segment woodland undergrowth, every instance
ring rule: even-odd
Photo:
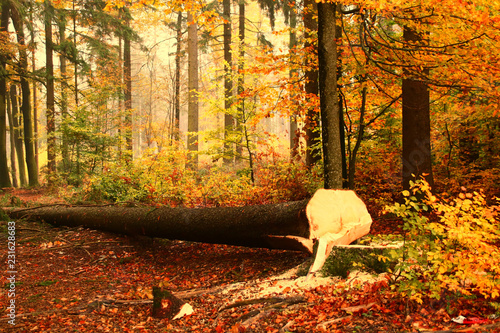
[[[389,270],[396,289],[410,299],[422,304],[423,299],[430,298],[438,300],[462,297],[479,297],[493,301],[500,299],[500,225],[498,219],[500,205],[488,205],[484,193],[475,191],[470,192],[464,187],[458,196],[446,199],[438,199],[431,191],[429,184],[422,179],[411,183],[411,189],[403,191],[403,202],[388,207],[388,211],[395,214],[403,220],[403,248],[396,250],[392,250],[387,257],[380,257],[382,261],[391,260],[396,262],[394,268]]]
[[[88,202],[135,202],[159,205],[193,207],[237,206],[273,203],[300,200],[310,197],[322,185],[321,180],[322,169],[318,166],[309,171],[302,163],[291,163],[275,153],[271,156],[257,156],[254,170],[255,184],[251,181],[249,169],[243,166],[235,169],[224,166],[220,163],[214,162],[202,164],[197,171],[184,167],[187,160],[187,151],[164,151],[152,156],[145,157],[131,164],[110,163],[104,168],[102,173],[90,176],[85,179],[82,186],[71,191],[64,190],[71,201]]]

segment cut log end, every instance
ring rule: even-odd
[[[310,239],[318,241],[318,248],[314,262],[309,271],[308,278],[312,276],[322,268],[333,247],[337,245],[347,245],[369,233],[372,222],[371,216],[362,200],[356,195],[354,191],[346,190],[332,190],[320,189],[315,194],[306,207],[306,212],[308,220],[310,224],[311,234]]]

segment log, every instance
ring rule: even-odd
[[[286,203],[236,207],[197,208],[165,207],[75,206],[54,206],[25,209],[3,210],[13,219],[27,218],[33,220],[42,220],[53,225],[73,227],[81,226],[120,234],[135,235],[190,241],[276,249],[298,250],[313,253],[313,242],[319,241],[316,259],[309,273],[313,273],[320,269],[334,245],[347,245],[369,232],[372,221],[364,203],[352,190],[331,190],[319,189],[311,199]]]
[[[309,240],[309,225],[305,211],[308,200],[278,204],[237,207],[222,207],[210,208],[158,207],[88,206],[70,206],[62,205],[5,211],[13,219],[25,218],[31,220],[42,220],[53,225],[73,227],[82,226],[89,228],[121,234],[162,238],[209,243],[235,245],[253,247],[297,250],[310,252],[309,245],[305,246],[294,238],[285,236],[296,236]]]

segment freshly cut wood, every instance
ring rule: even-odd
[[[308,277],[322,268],[333,247],[337,245],[347,245],[369,233],[372,222],[372,219],[363,201],[356,195],[354,191],[346,190],[330,190],[320,189],[314,195],[307,205],[306,212],[311,228],[311,239],[318,240],[318,247],[315,260],[309,271]]]
[[[34,220],[43,220],[53,225],[74,227],[80,226],[117,233],[181,240],[232,245],[305,251],[312,254],[314,240],[319,242],[316,258],[309,272],[314,273],[320,269],[334,245],[347,245],[369,232],[372,220],[363,202],[352,190],[329,190],[321,189],[309,200],[275,204],[237,207],[195,208],[96,206],[50,206],[25,209],[4,210],[12,218],[28,218]]]

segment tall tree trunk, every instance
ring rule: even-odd
[[[36,95],[36,90],[35,81],[33,81],[34,91],[34,95],[33,102],[34,106],[32,115],[31,108],[31,96],[30,85],[28,79],[28,56],[25,46],[26,44],[23,20],[16,6],[13,6],[11,12],[12,21],[16,31],[18,44],[21,45],[19,52],[19,68],[21,92],[22,96],[21,110],[23,122],[25,156],[29,182],[29,187],[39,186],[38,161],[37,128]],[[31,39],[34,40],[34,29],[32,29]],[[33,67],[35,67],[35,60],[33,51]]]
[[[78,77],[78,61],[75,61],[73,71],[74,69],[74,92],[75,110],[78,110],[79,106],[79,91],[78,82],[79,84]],[[77,24],[76,25],[77,19],[77,12],[76,7],[75,0],[72,1],[73,21],[73,43],[76,49],[77,41],[77,32],[76,28]],[[80,151],[80,145],[76,145],[76,171],[77,179],[81,179],[81,174]],[[121,112],[121,104],[120,104],[119,109]],[[120,46],[119,52],[121,52],[121,48]],[[120,98],[119,104],[122,102]],[[77,49],[77,51],[76,57],[78,53]],[[121,60],[121,57],[118,58]]]
[[[410,188],[410,181],[423,175],[428,183],[433,186],[432,165],[430,139],[430,95],[428,85],[423,81],[417,78],[411,77],[413,75],[407,72],[402,84],[402,139],[403,143],[402,158],[403,163],[402,170],[402,181],[404,190]],[[404,42],[413,43],[417,43],[422,40],[422,36],[405,26],[403,34]],[[428,74],[428,70],[424,70],[424,74]]]
[[[11,127],[11,133],[10,133],[14,140],[15,149],[17,157],[18,168],[19,172],[19,178],[21,187],[25,187],[27,184],[26,172],[24,155],[23,140],[21,132],[22,130],[21,120],[22,118],[19,108],[17,89],[16,85],[11,85],[10,89],[11,111],[12,126]],[[12,160],[10,164],[15,165],[15,160]]]
[[[181,60],[182,28],[182,12],[179,11],[177,14],[176,37],[176,44],[175,67],[175,97],[173,133],[172,139],[179,140],[180,130],[180,86],[181,64]]]
[[[365,86],[362,90],[361,96],[362,102],[360,110],[359,123],[359,127],[358,131],[355,145],[350,155],[349,160],[348,186],[350,189],[354,189],[355,179],[356,165],[357,153],[359,150],[363,138],[366,125],[365,123],[366,101],[367,93],[367,89]]]
[[[6,129],[7,98],[8,100],[6,77],[7,73],[6,66],[6,60],[4,56],[0,56],[0,188],[5,187],[11,187],[12,185],[9,172],[7,157],[7,143]],[[9,18],[10,6],[8,1],[3,1],[1,8],[0,29],[0,33],[7,33],[8,31]]]
[[[243,95],[245,88],[244,86],[245,82],[245,55],[246,51],[245,36],[245,22],[246,18],[245,9],[245,0],[240,0],[239,5],[239,21],[238,28],[239,32],[238,34],[239,44],[238,67],[238,85],[237,89],[238,95],[238,123],[237,125],[238,133],[242,133],[244,142],[238,143],[236,149],[236,156],[241,159],[243,155],[243,146],[245,147],[248,154],[249,167],[250,171],[250,177],[252,184],[255,182],[254,169],[254,158],[251,143],[251,138],[247,126],[247,118],[245,106],[245,98]]]
[[[344,110],[344,106],[343,97],[340,91],[341,86],[337,84],[339,111],[339,126],[340,144],[342,163],[342,170],[343,188],[348,188],[348,177],[347,162],[345,140],[345,133]],[[335,31],[337,47],[337,82],[341,79],[342,75],[342,54],[340,53],[339,46],[342,42],[342,30],[341,26],[342,14],[342,5],[337,3],[336,9],[340,19],[336,21],[336,31]]]
[[[61,77],[60,82],[61,95],[60,102],[61,126],[62,133],[61,152],[64,172],[68,174],[71,170],[70,159],[69,155],[68,128],[69,115],[68,112],[68,98],[67,67],[67,63],[65,55],[61,52],[59,56],[60,68],[60,73]],[[60,14],[58,22],[59,32],[59,42],[62,47],[66,42],[66,19],[65,14]]]
[[[290,1],[288,5],[289,7],[289,22],[290,26],[289,41],[289,48],[290,58],[295,58],[291,55],[295,54],[294,50],[297,46],[297,36],[296,32],[297,22],[297,17],[295,9],[295,2]],[[299,138],[298,131],[297,116],[296,114],[292,114],[289,119],[289,136],[290,158],[291,160],[298,152],[298,143]],[[296,80],[297,70],[293,68],[289,70],[289,77],[291,81],[291,92],[290,100],[295,102],[294,89],[296,85],[293,81]],[[296,102],[293,108],[292,106],[292,112],[297,113],[299,108]],[[291,66],[296,66],[294,63],[290,63]]]
[[[54,178],[56,171],[56,135],[55,112],[55,96],[54,79],[53,56],[52,24],[53,7],[48,0],[45,0],[45,31],[46,53],[46,119],[47,136],[48,180],[49,185],[53,185]]]
[[[8,117],[10,132],[9,139],[10,137],[10,159],[11,163],[10,167],[10,171],[12,182],[12,186],[15,188],[19,187],[17,172],[16,159],[17,161],[16,146],[15,139],[13,134],[15,130],[16,126],[14,126],[13,113],[9,97],[6,100],[6,110]]]
[[[187,146],[190,152],[188,166],[192,169],[197,170],[198,165],[198,103],[198,41],[197,23],[192,12],[188,12],[188,80],[188,123]]]
[[[321,140],[320,129],[320,119],[319,114],[313,107],[309,107],[307,111],[304,127],[306,143],[306,164],[308,168],[310,168],[321,160],[321,148],[316,148]],[[313,49],[315,45],[311,42],[318,30],[318,26],[317,21],[314,16],[317,15],[317,5],[315,1],[311,0],[305,0],[304,5],[304,15],[303,19],[304,27],[306,30],[306,41],[304,47],[310,50],[309,53],[316,54],[317,49]],[[309,96],[318,96],[318,72],[317,68],[311,68],[309,66],[305,73],[305,93]]]
[[[231,0],[223,0],[223,14],[224,22],[223,26],[224,62],[224,112],[225,110],[224,119],[224,155],[223,159],[225,164],[231,164],[234,160],[234,143],[232,139],[234,128],[234,119],[232,115],[231,108],[233,101],[232,61],[231,45],[232,35],[231,12]]]
[[[337,56],[336,33],[336,3],[318,3],[318,49],[319,71],[319,84],[323,147],[324,171],[324,187],[330,189],[339,189],[343,187],[342,166],[342,154],[340,132],[340,118],[339,101],[337,87]]]
[[[131,44],[130,35],[126,32],[123,37],[123,57],[124,63],[123,67],[124,91],[124,102],[125,112],[124,123],[124,127],[126,146],[126,160],[131,161],[133,157],[132,127],[132,86],[131,63]],[[130,27],[130,21],[129,14],[130,13],[126,12],[125,23],[126,27]]]
[[[23,103],[21,109],[23,110],[24,130],[26,157],[26,161],[28,169],[29,181],[30,186],[39,186],[39,151],[38,142],[39,132],[38,127],[37,84],[36,80],[32,80],[33,88],[32,87],[33,95],[33,115],[31,115],[30,104],[31,106],[30,93],[30,88],[29,83],[25,78],[21,78],[21,86],[23,97]],[[32,67],[33,73],[36,69],[35,40],[35,30],[31,28],[32,60]],[[33,24],[33,15],[34,7],[32,2],[30,2],[30,23]],[[26,58],[26,72],[28,71],[27,56]],[[24,30],[19,28],[19,31],[23,31],[23,37],[24,35]]]
[[[24,146],[26,157],[26,164],[28,171],[29,186],[38,186],[38,154],[37,135],[36,97],[36,90],[35,81],[33,81],[33,105],[33,115],[31,112],[31,95],[30,84],[28,80],[28,55],[26,49],[26,38],[24,32],[24,27],[23,20],[16,6],[11,8],[12,21],[17,35],[17,43],[22,46],[19,49],[19,76],[21,84],[21,93],[22,97],[21,110],[23,122]],[[34,40],[34,29],[32,29],[31,35],[31,39]],[[35,60],[33,51],[33,68],[35,68]],[[33,10],[32,5],[30,9]],[[30,16],[32,19],[32,12]]]

